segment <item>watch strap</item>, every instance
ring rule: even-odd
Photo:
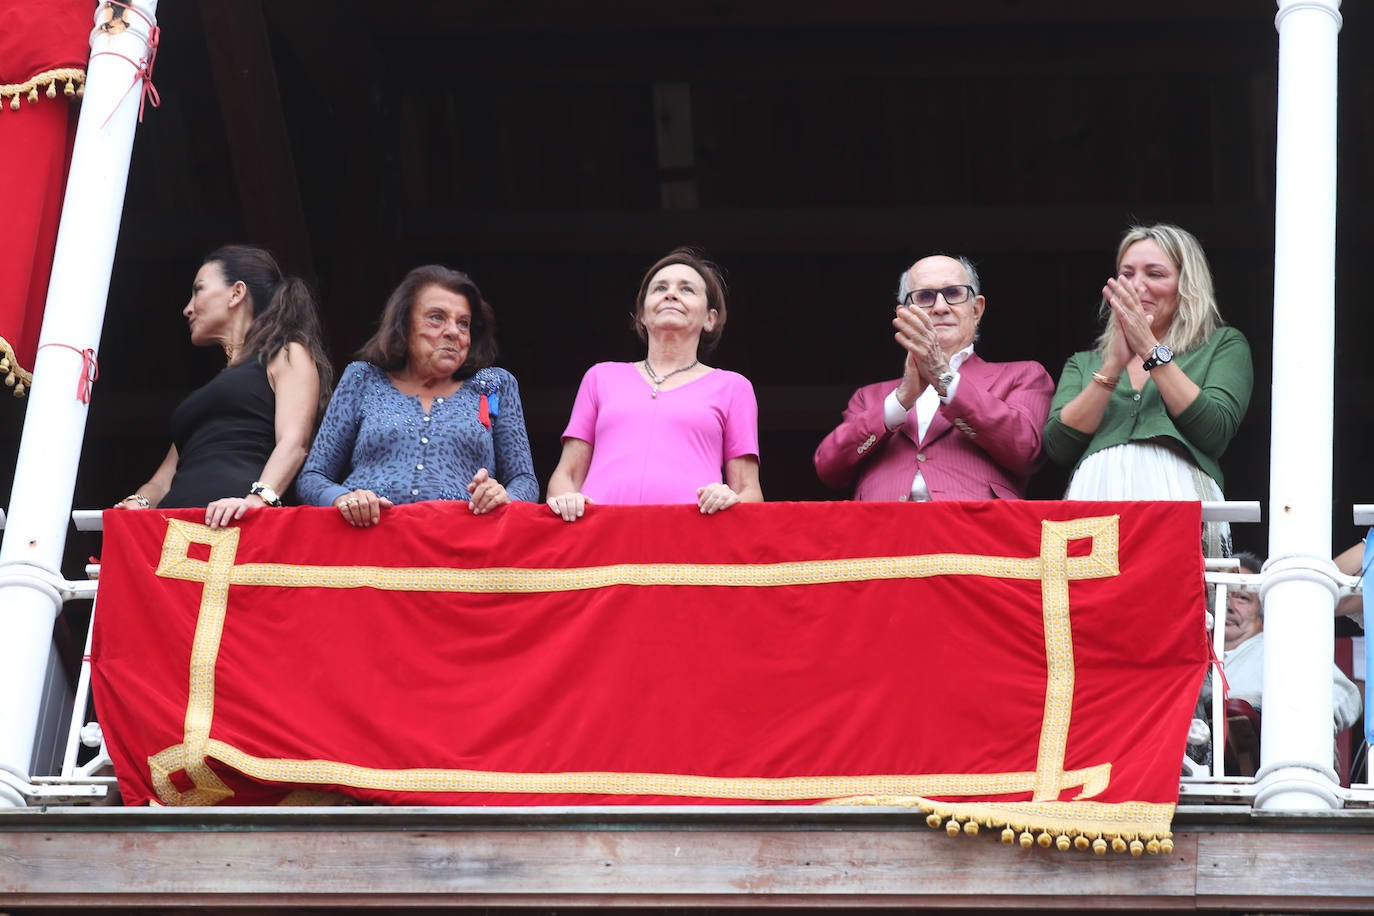
[[[1142,363],[1142,368],[1147,372],[1167,362],[1171,362],[1173,357],[1172,350],[1166,346],[1158,343],[1151,351],[1150,355]]]
[[[274,507],[281,507],[283,504],[279,495],[270,487],[260,481],[256,481],[250,486],[249,495],[257,495],[268,505]]]

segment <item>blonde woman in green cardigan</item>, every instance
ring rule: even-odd
[[[1220,457],[1236,433],[1247,409],[1253,385],[1253,366],[1248,342],[1240,332],[1224,325],[1215,300],[1210,269],[1197,238],[1177,226],[1160,224],[1128,229],[1117,250],[1116,275],[1104,286],[1100,313],[1106,324],[1094,350],[1076,353],[1068,360],[1058,383],[1044,437],[1044,451],[1054,463],[1074,468],[1066,499],[1222,500]],[[1230,555],[1229,527],[1220,523],[1204,525],[1204,550],[1208,556]]]

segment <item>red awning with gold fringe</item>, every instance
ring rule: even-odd
[[[460,503],[429,503],[390,509],[377,529],[352,529],[330,509],[258,510],[233,529],[208,530],[201,510],[108,510],[93,654],[95,700],[126,804],[273,804],[327,792],[376,803],[491,805],[823,803],[919,805],[935,827],[1004,829],[1004,839],[1108,850],[1167,850],[1186,733],[1207,661],[1198,503],[977,502],[742,504],[711,518],[690,507],[595,507],[569,525],[540,505],[516,504],[479,518]]]
[[[91,0],[0,0],[0,180],[3,184],[0,211],[0,339],[0,378],[20,396],[29,385],[42,321],[76,123],[77,101],[83,91],[96,3]]]

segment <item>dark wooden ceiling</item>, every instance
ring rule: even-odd
[[[226,240],[262,243],[319,286],[337,368],[369,334],[387,293],[409,267],[435,260],[471,271],[497,310],[504,364],[521,380],[540,477],[551,472],[577,381],[591,362],[642,355],[626,318],[642,270],[675,244],[699,245],[727,269],[731,324],[714,362],[747,373],[760,394],[764,491],[771,500],[829,498],[811,471],[810,456],[856,386],[899,371],[887,319],[897,275],[916,256],[938,250],[971,255],[981,267],[989,303],[980,350],[991,359],[1039,358],[1056,376],[1068,353],[1092,343],[1098,294],[1122,229],[1133,220],[1178,222],[1200,235],[1211,254],[1224,316],[1251,337],[1258,367],[1256,395],[1242,433],[1224,460],[1229,497],[1265,499],[1267,486],[1277,36],[1272,5],[1247,0],[1145,6],[1095,2],[718,2],[677,9],[642,3],[313,3],[302,0],[163,2],[156,82],[163,101],[139,129],[76,505],[106,505],[148,476],[167,444],[167,417],[180,396],[217,370],[216,354],[191,349],[180,313],[199,257]],[[1361,458],[1370,379],[1358,343],[1370,334],[1361,265],[1374,233],[1368,214],[1374,153],[1374,64],[1369,10],[1348,3],[1342,36],[1338,392],[1337,539],[1350,535],[1348,503],[1374,500]],[[1056,497],[1065,475],[1046,470],[1031,495]],[[1237,542],[1263,549],[1262,532],[1250,529]]]

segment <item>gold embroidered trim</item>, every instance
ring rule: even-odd
[[[152,784],[162,804],[180,806],[211,806],[231,797],[235,794],[205,764],[204,758],[193,761],[188,758],[188,744],[168,748],[148,759]],[[171,779],[172,774],[183,770],[194,781],[194,787],[184,794],[178,790]]]
[[[19,363],[18,358],[11,344],[4,338],[0,336],[0,374],[3,374],[5,385],[13,389],[13,396],[18,397],[24,397],[27,387],[31,387],[32,375],[30,371],[23,368]]]
[[[1109,786],[1111,762],[1071,771],[1064,770],[1074,683],[1069,581],[1119,576],[1119,515],[1042,522],[1041,556],[1028,558],[943,554],[755,564],[631,564],[565,569],[470,569],[301,566],[265,563],[234,564],[241,531],[169,519],[156,575],[204,584],[191,656],[190,683],[183,742],[148,758],[154,789],[164,804],[211,805],[234,794],[209,766],[212,759],[261,781],[412,792],[642,795],[784,801],[832,798],[842,802],[920,805],[935,819],[963,825],[994,824],[1068,837],[1075,830],[1090,839],[1136,836],[1166,837],[1173,806],[1132,803],[1083,807]],[[681,774],[597,772],[525,773],[420,768],[379,769],[326,760],[259,758],[209,736],[214,712],[216,664],[228,610],[229,586],[315,587],[509,594],[544,593],[611,586],[700,585],[735,587],[783,586],[966,574],[1041,582],[1048,676],[1036,771],[1020,773],[778,777],[710,777]],[[925,796],[1006,795],[1032,793],[1032,802],[936,803]],[[1068,556],[1070,541],[1092,539],[1087,556]],[[196,560],[187,555],[192,543],[209,546],[209,559]],[[181,793],[171,779],[180,770],[194,787]],[[1057,801],[1063,790],[1080,788],[1073,803]]]
[[[486,568],[474,569],[320,566],[249,563],[233,566],[231,584],[249,586],[304,587],[351,589],[364,587],[390,591],[427,591],[485,594],[528,594],[599,589],[612,586],[681,586],[776,587],[954,575],[972,575],[1025,580],[1042,578],[1041,565],[1038,559],[1001,558],[948,554],[788,562],[773,564],[625,564],[597,567],[536,569],[526,568]],[[156,574],[166,578],[196,582],[205,581],[205,561],[186,558],[183,547],[169,544]]]
[[[184,738],[187,751],[187,774],[198,787],[210,779],[219,782],[205,764],[205,748],[212,722],[215,697],[215,670],[226,618],[230,574],[239,542],[240,528],[219,528],[212,544],[202,595],[202,607],[209,605],[217,609],[215,614],[201,614],[198,618],[190,658],[190,689],[184,727]]]
[[[68,100],[75,100],[83,97],[86,72],[81,68],[58,68],[39,73],[25,82],[16,84],[0,84],[0,113],[3,113],[5,99],[9,99],[9,108],[14,111],[20,110],[20,98],[25,95],[30,104],[37,104],[41,88],[48,99],[56,99],[58,91],[57,84],[64,81],[66,84],[62,91]]]
[[[897,796],[1009,794],[1030,792],[1037,773],[832,776],[800,777],[713,777],[666,773],[589,772],[527,773],[429,768],[390,769],[368,768],[329,760],[297,760],[256,757],[214,738],[204,744],[203,754],[261,781],[313,785],[337,785],[398,792],[544,794],[643,795],[771,801],[792,801],[853,796]],[[1063,788],[1083,787],[1086,794],[1095,794],[1107,786],[1110,764],[1088,769],[1061,773]],[[182,745],[166,749],[155,757],[160,769],[189,759]],[[174,768],[166,770],[169,784]]]
[[[1048,677],[1037,766],[1037,783],[1033,797],[1036,802],[1057,799],[1060,789],[1056,775],[1063,770],[1070,723],[1075,677],[1068,585],[1071,578],[1100,578],[1118,576],[1119,515],[1108,518],[1080,519],[1064,523],[1042,522],[1041,559],[1044,565],[1041,581],[1043,620]],[[1070,540],[1092,538],[1092,552],[1086,557],[1071,558],[1067,555]]]

